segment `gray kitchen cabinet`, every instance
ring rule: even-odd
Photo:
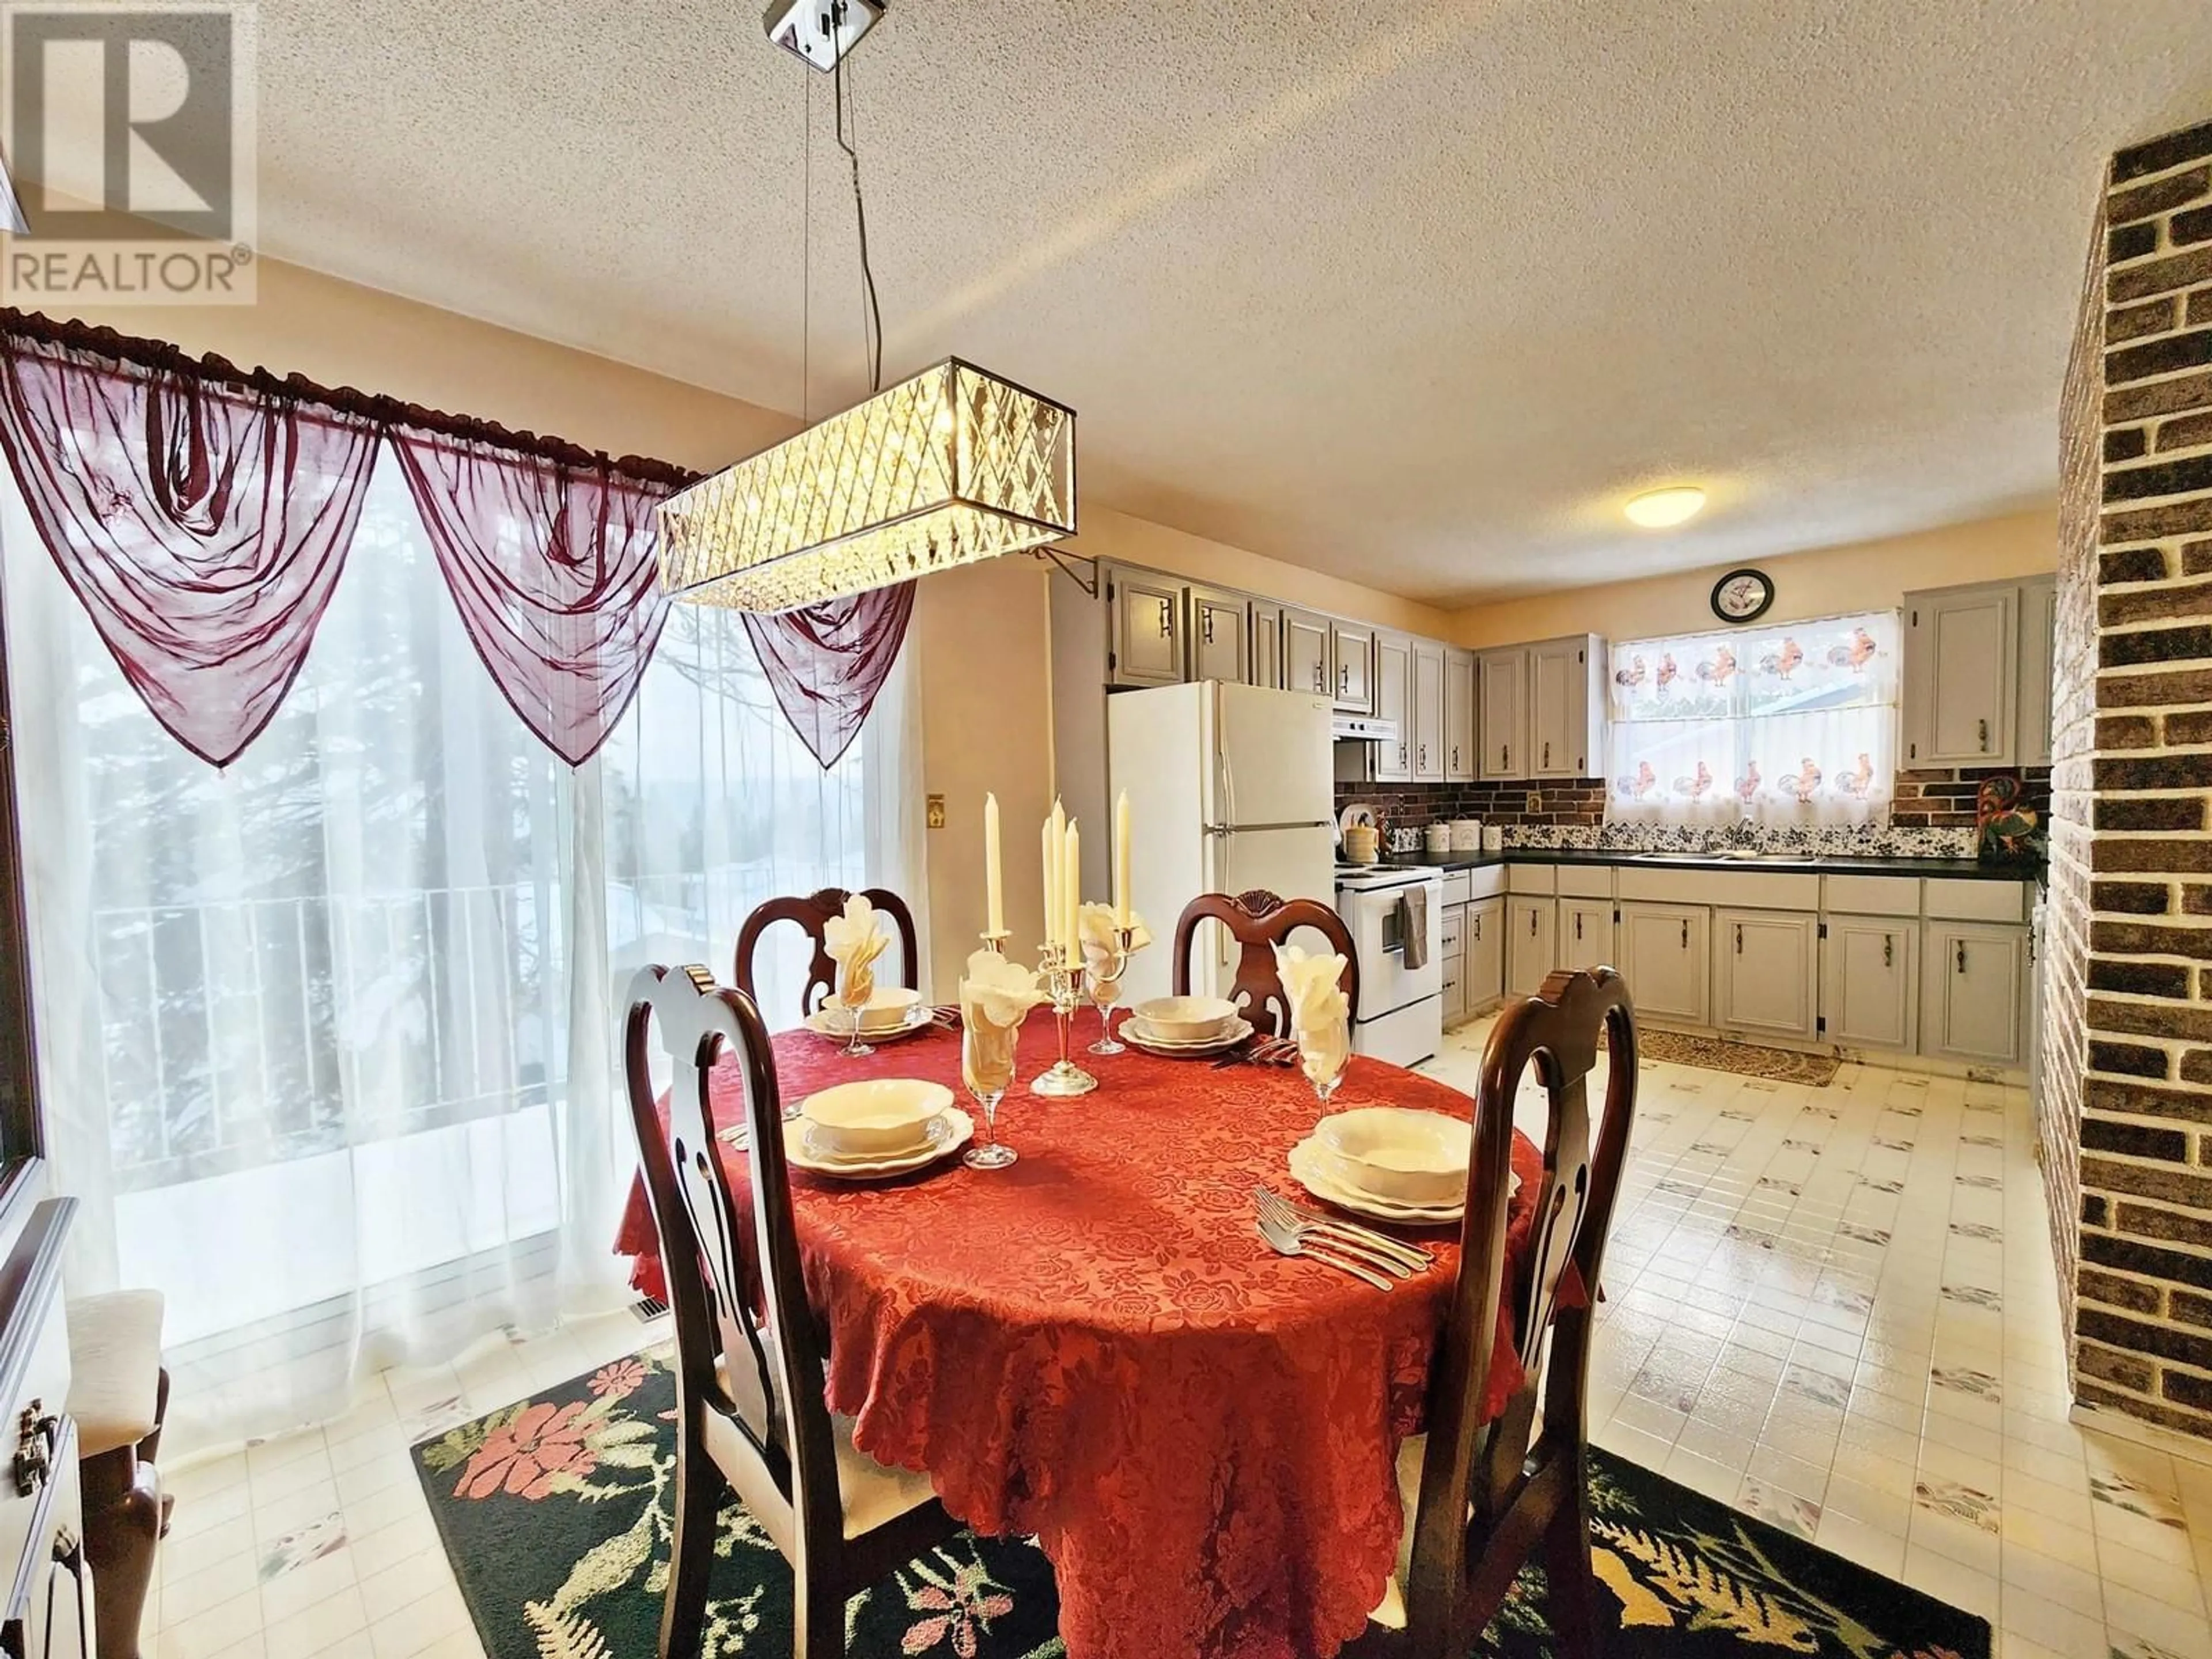
[[[2056,575],[2025,581],[2021,585],[2019,665],[2018,765],[2048,766],[2051,763]]]
[[[1592,678],[1606,659],[1602,642],[1589,636],[1571,636],[1528,647],[1529,730],[1524,776],[1581,779],[1594,775],[1601,766],[1601,727],[1605,702],[1602,695],[1593,696]]]
[[[1716,930],[1712,1024],[1732,1032],[1810,1041],[1814,1035],[1817,1015],[1818,916],[1811,912],[1722,909],[1713,912]]]
[[[1413,778],[1413,723],[1411,701],[1413,642],[1402,635],[1379,633],[1375,637],[1375,717],[1393,723],[1395,737],[1374,744],[1373,781],[1380,782],[1406,782]]]
[[[1562,897],[1559,901],[1557,966],[1567,969],[1585,969],[1613,964],[1613,907],[1611,899]]]
[[[1520,995],[1534,994],[1556,965],[1557,901],[1550,896],[1508,895],[1505,899],[1505,975],[1507,994]]]
[[[1465,904],[1451,904],[1443,908],[1440,928],[1439,963],[1442,987],[1442,1020],[1447,1027],[1461,1023],[1466,1016],[1464,969]]]
[[[1148,573],[1112,567],[1108,573],[1105,590],[1110,621],[1109,679],[1115,686],[1139,687],[1180,684],[1185,675],[1185,649],[1182,623],[1185,595],[1182,583]]]
[[[2023,927],[1930,918],[1923,925],[1921,981],[1921,1053],[1968,1063],[2018,1066],[2023,1053],[2021,1012],[2027,1000],[2027,932]]]
[[[1255,685],[1268,689],[1285,689],[1283,646],[1283,607],[1273,602],[1255,599],[1250,607],[1249,681]]]
[[[1470,1016],[1486,1010],[1503,999],[1504,984],[1505,897],[1502,894],[1476,900],[1467,905],[1463,939],[1462,990],[1465,1010]]]
[[[1443,647],[1431,641],[1415,640],[1412,647],[1413,672],[1413,778],[1419,781],[1443,781],[1445,775],[1444,695],[1445,653]]]
[[[1444,777],[1447,781],[1474,781],[1477,776],[1477,751],[1475,660],[1473,652],[1451,647],[1446,651],[1444,670]]]
[[[1330,644],[1336,708],[1346,713],[1372,714],[1374,711],[1373,657],[1375,630],[1365,625],[1336,618],[1330,624]]]
[[[1838,915],[1827,916],[1820,996],[1826,1036],[1831,1043],[1850,1048],[1912,1051],[1917,1041],[1919,926],[1917,917]]]
[[[1212,679],[1242,684],[1249,680],[1249,601],[1242,595],[1195,586],[1188,588],[1189,679]]]
[[[2020,586],[2006,582],[1905,594],[1905,635],[1902,702],[1907,767],[1999,766],[2013,763],[2018,695]]]
[[[1636,901],[1620,904],[1617,964],[1631,988],[1638,1016],[1659,1024],[1708,1026],[1711,977],[1710,941],[1711,913],[1707,907]]]
[[[1476,659],[1478,728],[1481,738],[1477,775],[1482,781],[1502,781],[1527,777],[1525,722],[1529,653],[1523,647],[1508,647],[1479,653]]]
[[[1330,619],[1316,613],[1286,606],[1282,612],[1282,647],[1283,689],[1329,695],[1334,684]]]

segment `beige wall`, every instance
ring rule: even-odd
[[[2055,507],[1890,538],[1765,559],[1738,561],[1764,570],[1774,579],[1777,597],[1769,617],[1777,622],[1896,606],[1904,592],[2052,571],[2057,563],[2057,522]],[[1453,616],[1451,637],[1469,647],[1510,644],[1587,632],[1617,640],[1723,626],[1708,605],[1711,587],[1729,565],[1629,582],[1582,587],[1462,610]]]

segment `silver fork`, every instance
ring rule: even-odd
[[[1325,1265],[1334,1267],[1387,1293],[1391,1287],[1392,1280],[1363,1265],[1349,1255],[1332,1255],[1271,1219],[1267,1214],[1260,1214],[1256,1218],[1259,1231],[1272,1249],[1285,1257],[1304,1257]]]
[[[1424,1249],[1359,1226],[1305,1212],[1265,1187],[1254,1188],[1255,1201],[1262,1212],[1271,1214],[1279,1224],[1304,1237],[1317,1234],[1332,1242],[1340,1243],[1376,1258],[1400,1277],[1408,1277],[1433,1265],[1433,1257]]]

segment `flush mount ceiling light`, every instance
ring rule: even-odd
[[[851,162],[866,305],[862,333],[869,351],[872,396],[672,496],[659,507],[659,556],[662,591],[681,600],[774,613],[896,583],[931,572],[1048,545],[1076,532],[1073,410],[955,357],[884,390],[880,385],[881,327],[876,313],[856,149],[848,137],[845,58],[883,9],[863,0],[802,0],[771,6],[764,22],[771,40],[835,78],[838,143]]]
[[[1646,528],[1664,528],[1680,525],[1697,514],[1706,503],[1705,491],[1695,486],[1674,486],[1647,491],[1632,497],[1623,508],[1627,518],[1635,524]]]

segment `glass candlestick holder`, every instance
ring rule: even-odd
[[[1083,972],[1079,952],[1070,953],[1064,946],[1048,945],[1040,947],[1040,965],[1056,1025],[1057,1058],[1054,1065],[1034,1079],[1030,1085],[1031,1093],[1044,1097],[1066,1098],[1082,1096],[1097,1088],[1097,1079],[1073,1063],[1069,1056],[1073,1018],[1083,1001]]]

